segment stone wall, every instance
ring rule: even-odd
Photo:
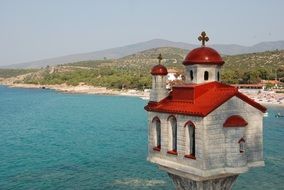
[[[176,175],[169,173],[168,174],[169,176],[173,181],[176,188],[176,190],[230,190],[232,187],[238,176],[239,175],[236,175],[220,178],[202,181],[196,181],[186,178]]]
[[[168,90],[166,88],[166,77],[168,76],[153,75],[152,78],[152,88],[150,94],[150,101],[158,102],[168,96]]]
[[[263,162],[262,137],[262,127],[263,113],[236,97],[233,97],[227,102],[222,105],[211,113],[204,119],[205,135],[207,137],[205,140],[205,158],[205,169],[211,169],[223,167],[246,167],[255,164],[251,162]],[[223,124],[229,116],[233,115],[239,115],[245,119],[248,123],[248,125],[244,127],[234,127],[224,128]],[[239,143],[238,143],[241,138],[245,138],[245,152],[241,153],[239,147]]]
[[[203,168],[203,144],[202,140],[203,132],[203,118],[199,117],[194,117],[179,115],[175,115],[177,122],[177,151],[178,155],[174,155],[166,153],[170,150],[169,147],[169,129],[170,125],[168,119],[168,117],[172,115],[164,113],[149,112],[148,116],[149,120],[148,121],[149,125],[148,126],[148,139],[149,143],[148,150],[149,150],[148,159],[153,162],[163,165],[169,165],[175,167],[175,163],[179,163],[180,166],[185,165],[197,168]],[[196,146],[195,150],[196,160],[183,157],[187,154],[186,147],[187,145],[184,143],[186,142],[185,138],[187,130],[184,126],[190,120],[195,126],[195,144]],[[151,120],[155,117],[158,117],[161,122],[161,151],[156,151],[152,149],[155,147],[155,136],[154,138],[155,131],[155,127]]]
[[[246,152],[240,152],[240,148],[239,143],[240,139],[245,138],[245,127],[227,127],[229,128],[224,128],[225,136],[225,155],[226,161],[224,164],[225,167],[242,167],[247,165],[247,157]]]
[[[212,112],[206,118],[180,115],[175,115],[177,122],[177,156],[166,152],[170,150],[169,145],[169,123],[168,119],[171,114],[163,113],[149,112],[148,115],[148,139],[148,150],[149,148],[148,160],[152,162],[169,168],[173,168],[177,171],[181,171],[185,173],[189,173],[197,176],[201,176],[205,179],[215,175],[222,175],[229,172],[237,174],[246,172],[249,167],[258,166],[263,166],[262,133],[262,127],[263,113],[236,97],[234,97]],[[183,126],[190,120],[195,126],[195,155],[196,159],[187,158],[183,157],[188,154],[186,146],[186,135],[187,129]],[[223,127],[223,123],[232,115],[241,115],[248,123],[248,125],[244,127],[235,127],[227,128]],[[152,150],[155,146],[155,127],[152,123],[153,117],[158,117],[161,122],[161,151]],[[245,138],[245,152],[240,153],[239,145],[238,141],[242,138]]]

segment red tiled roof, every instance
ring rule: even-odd
[[[263,87],[263,85],[261,84],[234,84],[231,86],[240,87]]]
[[[264,84],[270,83],[273,84],[281,84],[282,82],[281,81],[273,80],[262,80],[261,83]]]
[[[248,124],[241,116],[237,115],[234,115],[230,116],[230,117],[226,119],[225,124],[224,122],[223,127],[243,127],[247,125]]]
[[[174,86],[172,91],[170,92],[169,96],[159,102],[149,102],[147,106],[145,106],[145,110],[150,111],[169,113],[188,115],[199,116],[204,117],[234,96],[238,97],[249,104],[263,112],[267,109],[246,96],[239,92],[238,93],[238,89],[232,86],[217,82],[209,82],[211,83],[199,84],[187,84],[179,86]]]

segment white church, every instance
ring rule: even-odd
[[[231,189],[234,182],[241,173],[247,172],[250,168],[264,166],[263,151],[263,118],[266,108],[239,92],[237,88],[226,84],[222,83],[220,78],[221,68],[224,62],[219,53],[215,50],[204,45],[209,39],[203,31],[198,39],[202,42],[202,46],[190,51],[183,62],[185,69],[186,84],[177,86],[173,86],[171,92],[166,89],[167,68],[161,64],[161,57],[159,57],[159,64],[153,67],[151,71],[152,77],[152,87],[150,95],[150,100],[144,109],[148,112],[148,160],[153,163],[158,165],[160,169],[166,171],[172,179],[177,189],[214,189],[218,190],[223,189]]]

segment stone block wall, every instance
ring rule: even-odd
[[[214,179],[202,181],[197,181],[186,178],[176,175],[169,173],[168,174],[169,176],[173,181],[176,188],[176,190],[230,190],[235,182],[238,176],[239,175],[236,175],[225,177]]]
[[[226,157],[226,167],[237,167],[246,166],[247,162],[247,159],[246,152],[242,152],[241,154],[240,149],[239,142],[244,136],[245,128],[243,127],[238,128],[234,127],[232,128],[224,128],[225,134],[225,146],[226,153],[225,151]]]
[[[180,163],[178,164],[199,168],[203,168],[203,144],[202,140],[203,132],[202,124],[203,122],[201,117],[192,117],[180,115],[175,115],[177,122],[177,155],[174,155],[167,153],[170,149],[168,145],[169,145],[169,129],[170,125],[168,119],[171,114],[151,112],[148,113],[149,118],[148,123],[149,123],[148,136],[149,145],[148,148],[149,152],[148,157],[149,160],[157,160],[161,159],[165,161],[168,161],[167,164],[174,166],[174,163]],[[195,127],[195,146],[196,144],[195,153],[196,159],[197,160],[183,157],[187,154],[186,150],[186,146],[185,141],[186,142],[185,138],[187,130],[184,126],[189,120],[194,123]],[[155,127],[152,123],[152,119],[157,116],[161,122],[161,151],[156,151],[152,148],[155,147],[155,142],[154,133]]]
[[[152,88],[150,94],[150,101],[158,102],[168,96],[168,90],[166,88],[166,77],[168,76],[163,76],[156,75],[152,76]]]
[[[236,97],[233,97],[227,102],[222,105],[211,113],[204,119],[205,135],[207,137],[205,140],[205,158],[206,156],[205,166],[207,169],[211,169],[223,167],[248,167],[249,162],[256,162],[263,161],[262,138],[262,125],[263,115],[260,111],[246,103]],[[223,125],[227,118],[233,115],[239,115],[245,119],[248,123],[248,125],[244,127],[232,127],[224,128]],[[245,138],[245,152],[242,153],[240,152],[239,141],[241,138]]]
[[[247,171],[249,167],[264,165],[263,158],[262,123],[263,117],[263,113],[236,97],[234,97],[212,112],[206,118],[182,115],[174,115],[177,121],[177,155],[166,153],[170,150],[169,145],[169,129],[170,125],[168,119],[171,114],[164,113],[148,112],[148,139],[148,150],[148,160],[159,165],[190,173],[194,175],[205,176],[212,176],[229,172],[236,173],[242,173]],[[186,135],[187,131],[184,125],[190,120],[195,126],[195,155],[196,159],[187,158],[183,157],[188,154],[186,146]],[[248,125],[244,127],[223,127],[224,122],[232,115],[239,115],[245,119],[248,123]],[[154,135],[155,126],[151,123],[154,117],[158,117],[161,122],[161,151],[152,150],[156,145]],[[239,141],[241,138],[245,138],[245,152],[240,153]]]

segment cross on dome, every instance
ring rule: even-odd
[[[204,30],[198,38],[199,41],[202,41],[202,46],[205,46],[205,42],[209,41],[209,37],[205,35],[207,34],[205,32]]]
[[[168,74],[167,68],[161,64],[161,60],[163,59],[161,54],[161,52],[157,58],[159,62],[159,64],[155,65],[151,70],[151,74],[155,76],[156,75],[164,76]]]
[[[159,64],[161,64],[161,60],[163,59],[161,54],[161,52],[157,58],[159,60]]]

